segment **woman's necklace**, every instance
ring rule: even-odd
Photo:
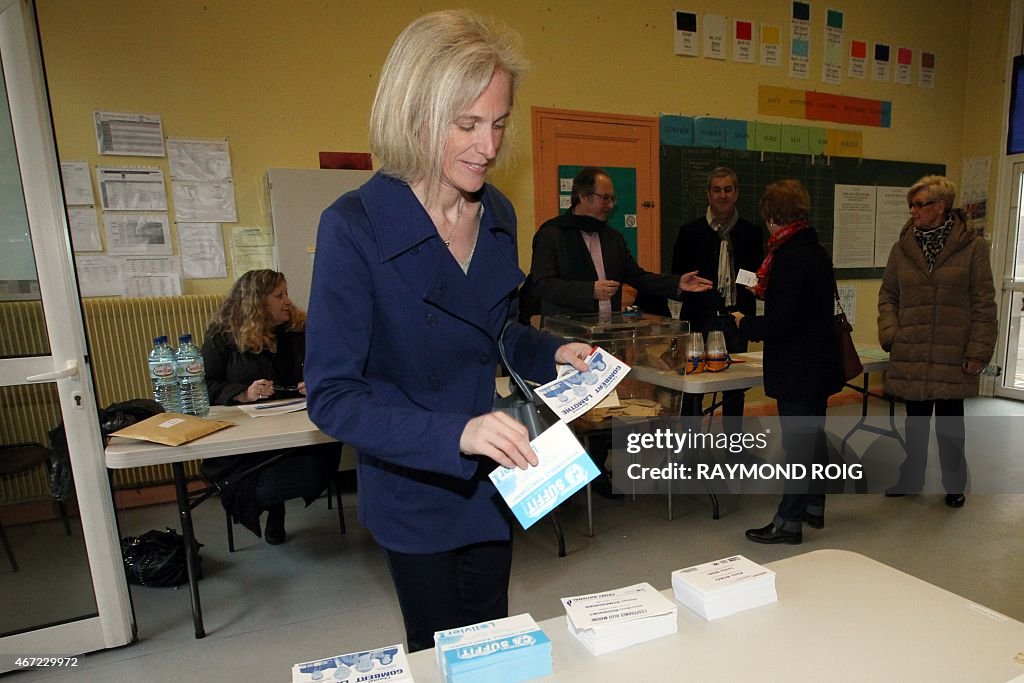
[[[457,218],[446,238],[443,239],[443,242],[446,247],[450,246],[454,233],[457,229],[463,215],[465,201],[464,197],[460,196],[457,209]]]

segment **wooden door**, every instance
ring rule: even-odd
[[[608,222],[623,233],[639,264],[646,269],[660,273],[659,157],[658,153],[659,135],[658,120],[652,117],[637,117],[534,107],[532,111],[534,151],[535,227],[560,213],[559,198],[568,196],[569,191],[562,186],[559,170],[568,175],[568,182],[582,166],[597,166],[608,169],[615,185],[619,202]],[[635,188],[630,186],[629,180],[635,177]]]

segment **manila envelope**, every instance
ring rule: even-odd
[[[111,434],[131,439],[142,440],[173,446],[180,445],[194,440],[205,435],[235,425],[231,422],[210,420],[201,417],[172,413],[159,413]]]

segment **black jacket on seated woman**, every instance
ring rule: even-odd
[[[291,304],[283,274],[270,270],[248,271],[236,282],[207,331],[202,350],[211,405],[232,405],[305,396],[303,369],[305,354],[305,314]],[[268,511],[264,535],[269,544],[278,544],[285,540],[284,501],[299,497],[310,503],[322,493],[337,470],[341,445],[334,443],[299,447],[291,449],[230,456],[205,460],[201,467],[202,474],[218,487],[223,505],[235,520],[259,536],[261,512]]]

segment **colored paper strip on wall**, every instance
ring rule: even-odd
[[[756,132],[754,140],[755,147],[752,149],[771,152],[777,152],[781,151],[781,125],[772,123],[760,122],[756,122]]]
[[[806,98],[805,91],[789,88],[761,85],[758,92],[758,114],[794,118],[806,118]]]
[[[891,127],[891,101],[885,101],[850,97],[825,93],[762,85],[758,89],[758,113],[762,115],[777,116],[879,127]]]
[[[811,127],[806,129],[808,132],[808,154],[817,155],[825,154],[828,140],[828,135],[826,129],[822,128]]]
[[[892,105],[891,101],[882,101],[881,104],[882,105],[880,114],[881,126],[887,128],[891,127],[892,109]]]
[[[780,151],[788,153],[801,154],[809,154],[808,135],[808,129],[802,126],[786,125],[781,125],[780,139],[781,139]]]
[[[861,131],[833,130],[828,130],[828,142],[826,146],[826,153],[832,156],[845,157],[863,157],[863,137]]]
[[[687,117],[675,115],[664,115],[660,117],[660,138],[661,144],[677,146],[693,146],[694,142],[694,121],[692,117]]]
[[[736,150],[748,150],[749,130],[751,125],[748,121],[729,120],[725,120],[725,148]]]
[[[724,147],[725,143],[725,129],[724,120],[716,118],[706,117],[700,117],[693,120],[693,138],[695,147],[706,147],[717,148]]]

